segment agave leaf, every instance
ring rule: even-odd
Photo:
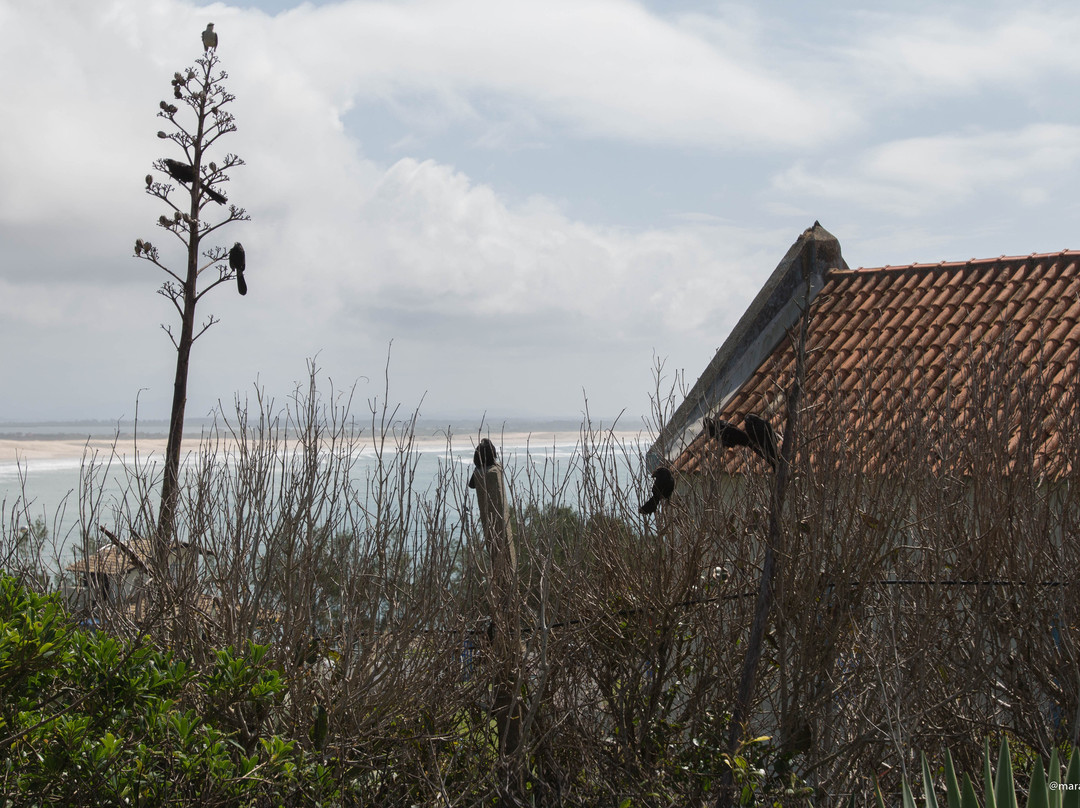
[[[902,781],[902,808],[916,808],[915,802],[910,787],[905,777]]]
[[[963,776],[963,781],[961,803],[961,808],[980,808],[977,797],[970,779],[966,773]],[[990,794],[992,800],[992,792]]]
[[[1074,748],[1071,755],[1064,783],[1066,787],[1061,797],[1061,804],[1062,808],[1080,808],[1080,759],[1075,748]]]
[[[924,752],[921,756],[921,763],[923,784],[924,798],[926,808],[938,808],[938,802],[935,794],[930,769]]]
[[[1029,789],[1027,808],[1049,808],[1049,793],[1046,779],[1041,759],[1041,757],[1037,756],[1035,762],[1032,772]]]
[[[876,800],[877,808],[886,808],[881,792],[879,783],[876,776],[874,776],[874,791]]]
[[[961,808],[961,794],[951,754],[946,748],[945,765],[946,799],[948,808]]]
[[[984,798],[986,802],[986,808],[997,808],[995,797],[990,757],[989,739],[987,738],[984,742]]]
[[[1061,784],[1061,770],[1059,760],[1058,750],[1055,746],[1051,752],[1048,774],[1048,782]],[[1061,808],[1061,793],[1059,789],[1055,788],[1049,792],[1049,808]]]
[[[997,808],[1018,808],[1012,767],[1007,738],[1003,736],[999,749],[998,768],[995,783],[995,799]]]

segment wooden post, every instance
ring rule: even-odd
[[[799,406],[804,384],[810,310],[809,292],[811,272],[817,261],[816,243],[811,241],[809,262],[805,250],[802,257],[803,274],[806,284],[805,302],[796,343],[796,375],[787,392],[785,429],[780,453],[774,470],[768,532],[766,538],[766,550],[755,609],[729,729],[728,751],[732,759],[738,749],[741,735],[749,718],[757,670],[762,652],[762,643],[776,598],[776,579],[779,574],[781,544],[783,540],[782,524],[784,504],[792,473],[791,464],[795,456],[795,444],[799,437],[798,422]],[[722,773],[716,804],[718,808],[738,805],[734,790],[733,772],[730,767]],[[782,658],[780,665],[787,664]]]
[[[477,493],[480,516],[490,563],[488,590],[493,632],[491,651],[495,666],[492,698],[493,712],[499,733],[500,753],[505,756],[515,753],[521,741],[521,709],[517,682],[520,653],[520,615],[517,592],[517,553],[510,523],[503,468],[496,463],[490,466],[474,468],[472,484]]]

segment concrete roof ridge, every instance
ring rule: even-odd
[[[909,264],[896,265],[888,264],[876,267],[861,266],[842,270],[831,270],[835,272],[859,273],[866,274],[882,272],[890,272],[894,273],[913,270],[949,270],[977,265],[982,265],[1029,261],[1033,259],[1043,259],[1048,260],[1071,256],[1080,257],[1080,251],[1066,249],[1061,251],[1020,255],[1007,255],[1003,254],[997,257],[971,258],[964,260],[942,260],[931,263],[914,262]]]
[[[713,409],[720,405],[749,378],[798,320],[804,305],[810,303],[824,285],[826,272],[831,269],[848,269],[836,238],[815,220],[794,242],[670,419],[649,451],[648,464],[651,470],[668,458],[677,456],[701,429],[701,421]],[[804,277],[804,267],[810,267],[809,279]]]

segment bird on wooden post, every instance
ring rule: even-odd
[[[214,31],[214,23],[208,23],[207,27],[202,33],[202,42],[204,46],[204,52],[205,52],[212,48],[216,49],[218,42],[218,35]]]
[[[493,443],[485,438],[480,441],[474,452],[474,470],[468,485],[477,492],[481,515],[481,521],[491,556],[497,567],[505,567],[509,574],[516,574],[516,550],[509,521],[508,502],[506,495],[504,475]]]
[[[236,242],[229,252],[229,268],[235,272],[239,294],[242,296],[247,294],[247,286],[243,274],[246,268],[246,257],[244,249],[240,242]]]
[[[497,463],[497,453],[493,444],[489,439],[483,438],[479,443],[474,453],[474,467],[483,474]],[[476,488],[476,474],[475,471],[469,482],[469,488]]]
[[[675,488],[674,478],[670,470],[662,466],[654,470],[652,474],[654,481],[652,488],[652,495],[639,509],[639,514],[648,515],[654,513],[662,500],[669,500]]]
[[[510,522],[504,475],[493,443],[485,438],[479,442],[474,452],[474,468],[469,485],[477,494],[481,523],[490,559],[489,596],[492,619],[489,637],[496,671],[492,689],[492,711],[497,724],[500,749],[503,753],[516,751],[521,739],[521,714],[519,697],[516,693],[514,683],[519,681],[520,648],[520,604],[517,597],[516,548]]]

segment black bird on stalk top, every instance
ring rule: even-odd
[[[762,457],[775,469],[778,458],[776,434],[769,422],[756,414],[750,414],[745,417],[744,425],[750,448]]]
[[[194,183],[195,179],[195,170],[193,166],[170,158],[165,158],[163,162],[169,175],[179,181],[189,183]]]
[[[203,192],[213,201],[223,206],[227,202],[227,198],[223,194],[208,187],[203,187]]]
[[[165,158],[163,162],[169,175],[178,181],[193,184],[195,180],[196,173],[194,167],[188,164],[169,158]],[[202,190],[211,200],[223,205],[227,202],[227,198],[223,194],[205,185]]]
[[[207,27],[202,33],[202,43],[204,46],[204,52],[205,52],[212,48],[216,49],[218,42],[218,35],[213,29],[215,24],[211,23],[208,23]]]
[[[246,268],[246,257],[244,249],[240,242],[235,242],[229,253],[229,268],[235,272],[239,294],[243,296],[247,294],[247,286],[243,274]]]
[[[474,462],[475,470],[473,475],[469,482],[469,488],[476,488],[476,479],[477,473],[483,474],[490,468],[497,464],[497,453],[493,443],[488,439],[484,438],[479,443],[474,452]]]
[[[670,470],[661,466],[651,472],[654,479],[651,496],[639,509],[639,513],[645,515],[654,513],[662,500],[669,500],[675,488],[674,478]]]

